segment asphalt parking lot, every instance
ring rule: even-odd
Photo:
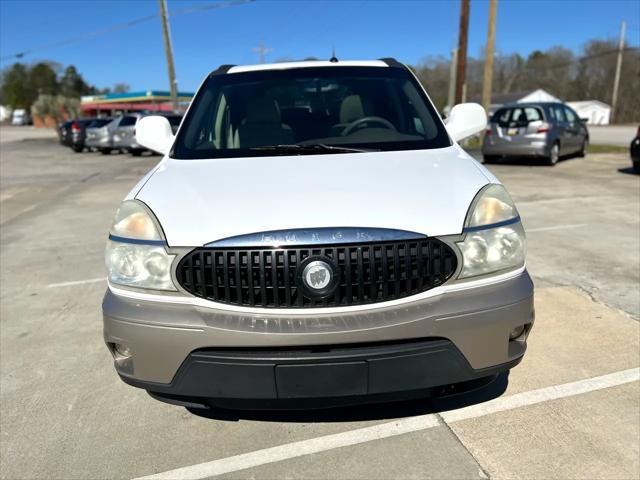
[[[5,128],[0,130],[0,404],[1,478],[135,478],[162,473],[162,478],[329,478],[333,479],[440,478],[638,478],[640,474],[640,177],[631,173],[628,154],[600,154],[561,161],[554,169],[520,162],[488,166],[505,183],[516,200],[528,233],[528,266],[536,284],[536,321],[525,360],[509,374],[479,391],[444,400],[424,400],[332,411],[264,413],[214,411],[206,417],[155,401],[144,392],[125,385],[117,377],[102,338],[100,303],[105,289],[102,253],[113,213],[129,189],[161,157],[74,153],[50,136]]]

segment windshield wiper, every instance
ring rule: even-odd
[[[258,150],[290,153],[311,154],[334,153],[359,153],[371,151],[371,150],[334,146],[318,143],[314,144],[280,144],[269,146],[263,146],[250,148],[250,150]]]

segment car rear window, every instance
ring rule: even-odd
[[[90,122],[87,128],[99,128],[104,126],[112,121],[112,119],[108,118],[110,119],[96,119]]]
[[[127,126],[134,126],[136,122],[137,118],[136,116],[125,116],[121,121],[119,125],[120,126],[122,127]]]
[[[512,110],[510,109],[499,109],[499,110],[495,112],[491,120],[493,123],[497,123],[502,126],[506,126],[508,124],[511,114]]]
[[[542,111],[539,107],[528,106],[526,107],[516,107],[498,110],[492,117],[491,122],[496,123],[501,126],[512,126],[518,123],[540,121],[544,119]]]

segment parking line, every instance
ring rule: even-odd
[[[138,478],[133,480],[169,479],[173,480],[202,479],[334,449],[429,429],[440,425],[437,414],[427,414],[363,428],[282,445],[233,456]],[[485,416],[494,413],[537,404],[552,400],[569,397],[633,382],[640,380],[640,367],[610,374],[560,385],[553,386],[495,399],[485,403],[441,413],[440,416],[448,423]]]
[[[547,231],[559,230],[575,228],[580,228],[588,226],[588,224],[569,224],[565,225],[558,225],[546,227],[542,227],[536,228],[526,229],[526,233],[538,232]]]
[[[72,286],[102,282],[106,281],[106,277],[97,278],[82,280],[58,283],[55,283],[47,285],[47,288],[56,288]]]

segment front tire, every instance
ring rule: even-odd
[[[554,142],[549,151],[549,154],[546,159],[546,164],[550,166],[555,166],[557,163],[559,159],[560,150],[560,146],[558,142]]]
[[[101,150],[100,148],[100,153],[104,155],[108,155],[111,154],[111,149],[109,148],[102,148]]]

